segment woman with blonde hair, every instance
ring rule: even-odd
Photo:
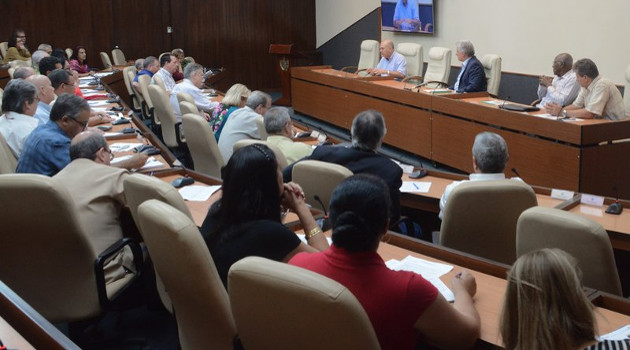
[[[574,258],[560,249],[541,249],[521,256],[514,264],[508,274],[508,285],[506,291],[500,326],[505,349],[510,350],[568,350],[583,349],[587,350],[602,349],[630,349],[629,340],[617,341],[596,341],[596,325],[592,305],[583,292],[580,279],[581,273]]]
[[[214,133],[215,137],[218,143],[221,132],[227,120],[232,112],[244,106],[251,92],[245,85],[239,83],[232,85],[223,98],[220,104],[214,109],[210,120],[210,124]]]

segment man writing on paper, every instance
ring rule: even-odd
[[[482,64],[475,56],[475,50],[473,44],[469,41],[464,40],[456,43],[456,55],[458,59],[462,64],[460,71],[455,84],[450,88],[459,93],[468,92],[478,92],[487,90],[487,83],[484,69]]]
[[[404,78],[406,75],[406,67],[407,63],[404,57],[395,51],[393,42],[389,39],[381,42],[380,47],[381,60],[379,62],[376,68],[371,68],[366,71],[372,75],[379,75],[392,76],[398,78]]]
[[[539,84],[537,93],[539,98],[539,102],[536,107],[543,108],[550,103],[559,103],[563,106],[569,105],[574,101],[578,94],[580,87],[576,80],[576,76],[573,70],[573,60],[571,55],[567,53],[559,53],[554,59],[552,67],[555,77],[548,77],[543,75],[539,79]]]
[[[588,58],[584,58],[577,61],[573,66],[578,84],[582,87],[580,92],[577,98],[573,104],[564,108],[558,103],[552,103],[546,106],[547,113],[554,115],[562,115],[568,117],[587,119],[600,118],[604,117],[608,119],[617,120],[621,120],[629,118],[630,111],[626,111],[621,94],[613,82],[600,76],[598,69],[594,62]]]

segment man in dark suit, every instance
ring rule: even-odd
[[[354,118],[351,130],[352,144],[343,144],[317,147],[310,156],[306,157],[300,160],[309,159],[335,163],[346,167],[355,174],[366,173],[380,177],[387,183],[392,201],[390,220],[392,224],[397,222],[400,217],[400,188],[402,184],[402,169],[389,158],[376,152],[381,145],[386,132],[384,117],[380,112],[373,110],[368,110],[360,113]],[[291,181],[291,174],[294,163],[285,168],[283,172],[284,182]]]
[[[459,93],[466,92],[472,92],[487,91],[487,83],[484,69],[482,64],[475,56],[475,52],[473,44],[469,41],[460,41],[456,43],[456,55],[458,59],[462,64],[458,77],[452,89]]]

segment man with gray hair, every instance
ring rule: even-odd
[[[88,242],[98,254],[102,252],[124,237],[121,225],[121,210],[127,205],[123,189],[123,182],[129,175],[128,170],[110,166],[110,162],[114,157],[104,137],[96,131],[84,131],[75,136],[71,141],[69,151],[71,162],[62,170],[53,177],[56,181],[65,186],[73,200],[79,221]],[[111,259],[104,267],[106,284],[125,277],[125,269],[133,269],[133,253],[127,248],[122,250]]]
[[[265,129],[268,135],[267,140],[268,142],[277,146],[282,152],[289,164],[293,163],[302,158],[310,155],[313,150],[311,146],[300,142],[294,142],[292,139],[294,136],[293,124],[290,116],[286,108],[282,107],[273,107],[268,110],[264,117],[264,121]]]
[[[219,149],[226,163],[227,163],[233,152],[233,145],[240,140],[247,139],[261,139],[261,131],[258,127],[259,123],[263,123],[263,116],[271,107],[271,95],[257,90],[250,94],[244,107],[233,112],[225,124],[221,133],[218,144]]]
[[[507,145],[504,139],[498,134],[491,132],[483,132],[476,135],[472,150],[472,154],[473,168],[475,172],[469,175],[469,180],[456,181],[447,186],[442,196],[439,204],[440,208],[439,219],[443,218],[443,212],[450,194],[455,187],[462,183],[470,181],[481,181],[502,180],[506,179],[504,172],[509,156]],[[521,181],[520,178],[512,178]]]
[[[16,159],[21,156],[26,139],[38,125],[38,121],[33,116],[37,109],[37,105],[39,100],[36,87],[31,83],[21,79],[12,79],[7,85],[2,97],[2,110],[4,114],[0,118],[0,131]]]
[[[468,92],[472,92],[487,91],[487,83],[484,68],[480,61],[476,58],[474,46],[470,41],[464,40],[456,43],[456,55],[458,59],[462,64],[460,71],[454,86],[449,87],[459,93]]]
[[[39,73],[39,65],[41,61],[44,57],[48,57],[51,55],[45,51],[39,50],[38,50],[33,53],[31,57],[32,61],[32,65],[36,72]]]
[[[172,91],[170,97],[170,104],[178,121],[181,121],[182,116],[177,95],[179,93],[185,93],[190,95],[193,99],[199,113],[209,121],[210,117],[209,114],[220,102],[212,101],[207,97],[203,95],[201,88],[203,86],[204,76],[203,66],[197,63],[193,63],[186,66],[184,70],[184,77],[183,81],[175,86]]]
[[[138,81],[139,76],[146,75],[152,77],[159,69],[159,63],[156,57],[152,56],[149,56],[144,59],[143,66],[144,68],[139,72],[138,72],[133,81],[132,84],[139,92],[140,88]]]
[[[29,67],[19,67],[14,70],[13,77],[13,79],[24,79],[24,80],[31,76],[35,74],[35,72],[33,68]]]
[[[354,118],[351,129],[352,144],[327,145],[317,147],[310,156],[304,158],[301,160],[316,160],[338,164],[344,166],[356,174],[364,173],[374,175],[383,179],[388,186],[392,203],[390,217],[390,223],[396,223],[400,217],[400,188],[402,184],[402,169],[388,157],[378,153],[386,132],[385,120],[382,114],[375,110],[368,110],[360,113]],[[283,177],[285,182],[291,181],[292,175],[292,168],[297,162],[283,169]]]

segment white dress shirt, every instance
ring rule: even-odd
[[[196,106],[199,110],[211,113],[214,108],[220,103],[215,101],[210,101],[208,97],[204,96],[201,89],[197,88],[189,79],[184,79],[180,84],[176,84],[171,93],[170,98],[170,104],[176,117],[178,121],[181,121],[182,115],[177,97],[177,93],[186,93],[192,96],[194,100]]]
[[[553,78],[551,86],[547,87],[540,85],[538,87],[538,96],[541,100],[537,107],[544,108],[546,103],[560,103],[564,106],[571,104],[575,99],[580,91],[580,87],[576,80],[576,76],[573,70],[570,70],[562,76],[556,76]]]
[[[30,134],[38,125],[38,120],[34,117],[14,112],[8,112],[0,117],[0,132],[4,138],[16,158],[20,157],[26,139]]]

